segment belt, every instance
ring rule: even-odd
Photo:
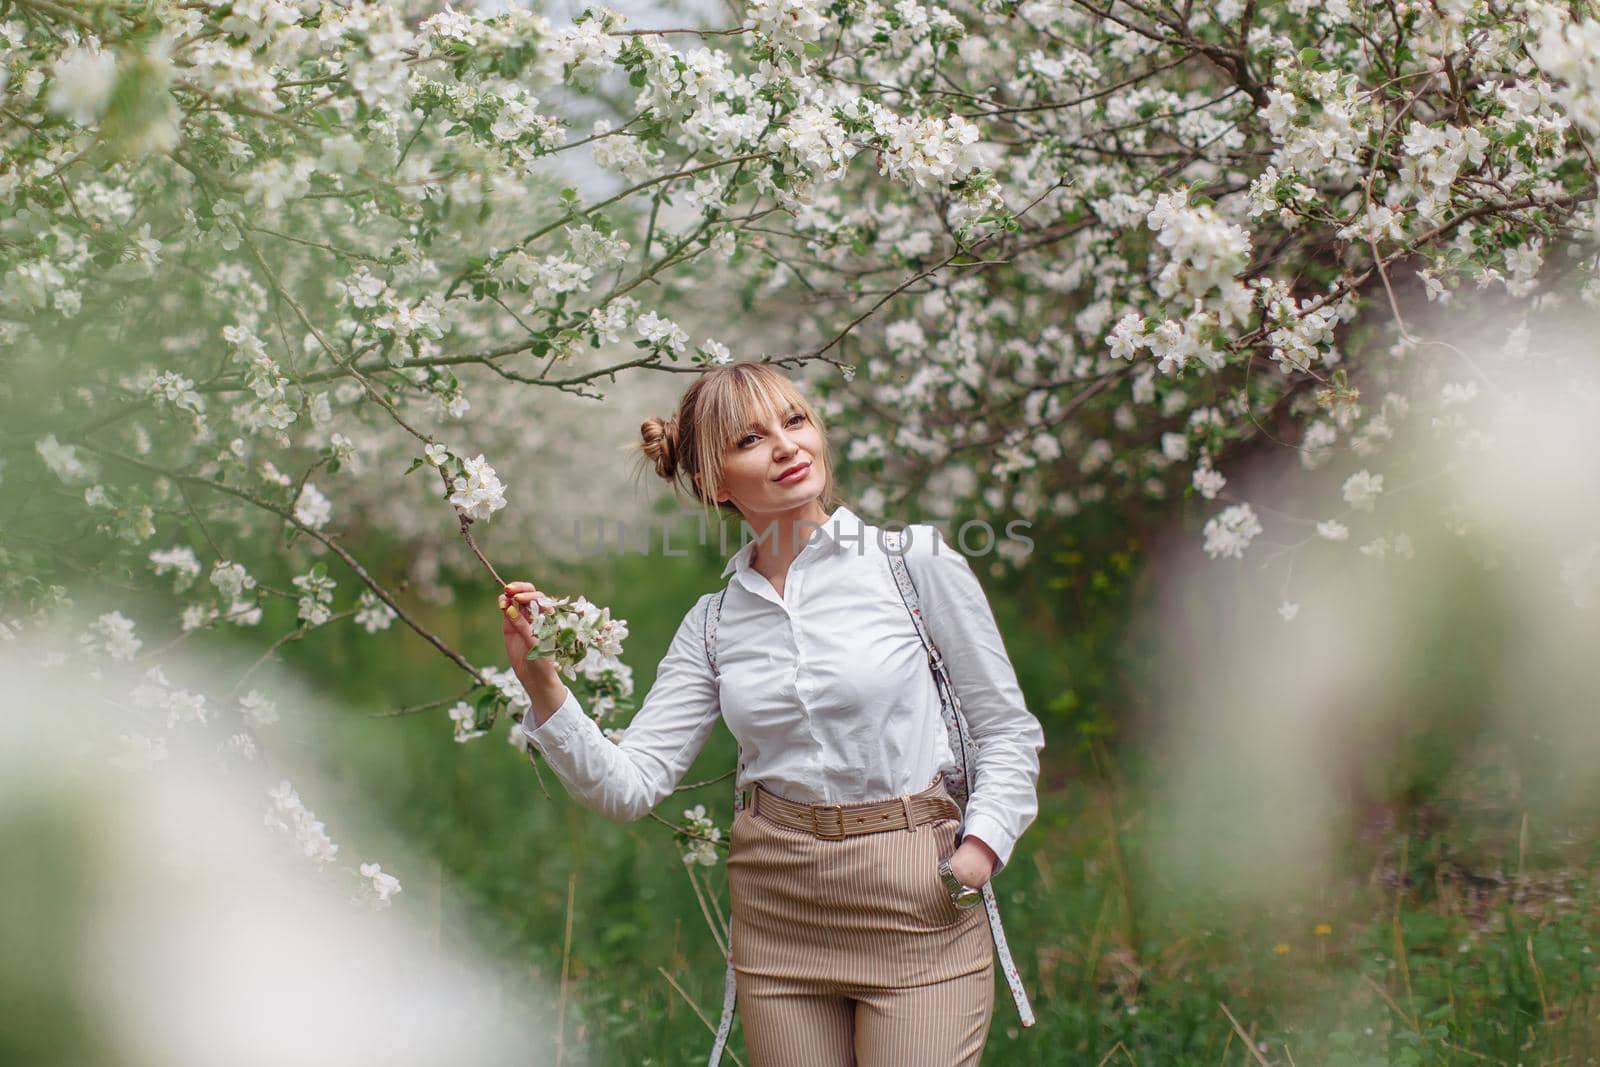
[[[821,839],[841,839],[848,836],[899,829],[914,830],[916,826],[946,818],[960,818],[961,810],[936,776],[933,783],[922,791],[879,802],[804,804],[772,793],[758,783],[752,788],[751,813],[788,828],[811,833]]]

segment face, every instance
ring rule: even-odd
[[[746,515],[772,513],[801,507],[818,497],[824,486],[824,447],[820,432],[810,417],[797,407],[788,407],[749,429],[728,448],[723,463],[724,493]]]

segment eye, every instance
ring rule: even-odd
[[[754,438],[760,434],[752,432],[737,439],[735,443],[736,447],[742,448]],[[804,413],[797,412],[790,415],[786,421],[786,425],[795,425],[797,420],[804,421],[808,418]]]

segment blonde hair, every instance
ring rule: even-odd
[[[835,491],[834,464],[824,423],[796,384],[772,365],[763,361],[743,360],[714,367],[699,376],[684,392],[675,415],[666,420],[652,415],[641,423],[641,440],[633,446],[662,479],[684,488],[706,508],[713,506],[728,515],[740,514],[732,501],[723,503],[723,455],[764,416],[779,417],[792,407],[800,410],[814,423],[821,438],[824,481],[818,503],[828,511],[841,502]]]

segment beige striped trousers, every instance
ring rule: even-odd
[[[751,1067],[975,1067],[980,1061],[994,1008],[994,950],[983,907],[956,909],[938,876],[937,866],[953,853],[960,820],[951,817],[915,826],[828,840],[782,826],[760,813],[760,786],[731,826],[728,868],[737,1005]],[[944,793],[939,779],[917,796]]]

